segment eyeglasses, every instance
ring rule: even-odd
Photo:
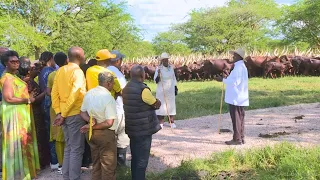
[[[8,63],[15,64],[20,64],[20,61],[18,60],[11,60],[7,62],[10,62]]]

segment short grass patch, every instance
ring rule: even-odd
[[[167,170],[162,173],[156,174],[148,174],[147,179],[152,180],[202,180],[225,179],[267,180],[284,179],[307,180],[315,180],[320,179],[320,147],[303,148],[289,143],[282,143],[274,146],[273,147],[269,146],[259,149],[253,149],[242,152],[238,152],[231,150],[220,153],[214,154],[209,159],[197,159],[195,160],[182,162],[181,166]],[[125,180],[130,178],[129,168],[123,173],[117,179]]]
[[[320,98],[319,94],[320,90],[320,81],[319,77],[284,77],[286,78],[272,79],[253,78],[249,80],[249,92],[250,106],[246,109],[257,109],[290,105],[293,105],[303,103],[311,103],[320,102]],[[195,81],[191,82],[178,82],[179,93],[176,97],[177,114],[176,119],[180,120],[185,119],[203,116],[218,114],[220,106],[221,90],[222,84],[215,81],[210,81],[198,82]],[[154,93],[156,89],[156,84],[152,82],[146,82]],[[223,108],[223,112],[228,112],[228,107],[224,102]]]

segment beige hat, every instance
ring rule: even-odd
[[[169,59],[169,54],[164,52],[165,53],[162,53],[159,59],[160,60],[165,59]]]
[[[230,54],[234,54],[235,53],[239,55],[244,59],[245,57],[245,51],[242,49],[240,48],[234,51],[229,51]]]

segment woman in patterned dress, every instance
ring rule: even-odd
[[[0,82],[3,100],[2,103],[2,124],[3,128],[2,143],[3,150],[2,155],[3,160],[2,163],[2,179],[5,180],[30,180],[36,177],[37,173],[40,169],[38,152],[36,134],[30,104],[34,102],[35,98],[29,96],[27,84],[22,80],[16,76],[19,66],[18,53],[14,51],[7,51],[1,58],[1,63],[7,67],[3,74]]]

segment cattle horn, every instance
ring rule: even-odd
[[[280,55],[280,56],[284,55],[285,49],[285,47],[284,47]]]
[[[276,56],[278,56],[278,54],[276,53],[278,49],[276,48],[273,54]]]

